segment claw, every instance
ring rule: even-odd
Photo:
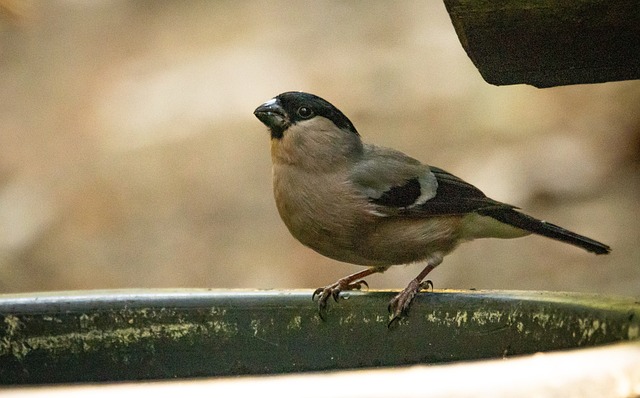
[[[422,288],[423,284],[413,280],[408,286],[391,300],[388,306],[388,310],[391,315],[390,321],[387,325],[389,328],[403,317],[407,316],[411,305],[416,295]],[[426,281],[426,285],[432,284],[431,281]]]
[[[387,326],[389,327],[398,322],[403,317],[408,316],[409,310],[414,299],[419,291],[430,288],[433,290],[433,283],[430,279],[421,283],[411,283],[401,292],[391,300],[388,306],[388,310],[391,314],[390,320]]]
[[[322,320],[326,320],[324,314],[326,310],[328,300],[332,297],[335,302],[339,301],[341,291],[356,290],[361,290],[362,286],[369,287],[365,280],[359,280],[355,282],[349,283],[343,280],[341,280],[329,286],[319,288],[314,291],[312,295],[312,300],[315,300],[318,296],[318,303],[319,315]]]
[[[365,280],[361,279],[363,280],[359,280],[353,283],[354,289],[361,290],[362,288],[362,286],[366,286],[367,289],[369,289],[369,285],[368,284]]]
[[[327,303],[328,299],[332,294],[328,287],[325,288],[319,288],[315,290],[312,296],[312,300],[315,300],[315,297],[318,296],[318,314],[323,321],[327,319],[325,318]]]
[[[326,288],[318,288],[313,292],[312,297],[312,301],[315,301],[316,296],[320,295],[323,291]]]
[[[390,327],[398,320],[402,317],[407,315],[414,298],[418,292],[424,288],[430,286],[433,290],[433,284],[431,280],[429,280],[422,282],[425,277],[438,265],[442,262],[442,253],[434,253],[429,259],[426,267],[410,282],[406,288],[393,298],[389,304],[388,309],[391,314],[391,317],[387,327]]]
[[[395,325],[399,323],[400,317],[392,316],[387,324],[387,328],[390,329],[394,327],[395,327]]]
[[[382,273],[390,266],[379,266],[377,267],[370,267],[366,270],[355,273],[339,280],[334,284],[316,289],[312,295],[312,300],[315,300],[316,296],[318,296],[318,305],[320,318],[325,320],[323,312],[326,308],[329,297],[333,297],[334,301],[338,302],[341,291],[350,290],[361,290],[362,286],[370,287],[364,279],[359,279],[375,273]]]
[[[430,287],[432,292],[434,288],[433,282],[430,280],[426,280],[420,284],[420,289],[418,290],[428,290]]]

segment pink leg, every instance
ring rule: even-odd
[[[339,297],[340,292],[350,290],[360,290],[364,286],[368,287],[367,281],[360,279],[375,273],[381,273],[387,270],[390,267],[387,266],[383,267],[371,267],[359,272],[350,275],[340,279],[336,283],[316,289],[312,296],[314,300],[317,295],[318,297],[319,316],[324,320],[324,312],[326,308],[328,299],[331,297],[337,302]]]
[[[424,283],[422,282],[427,275],[442,262],[443,258],[442,254],[436,253],[429,258],[427,265],[418,275],[418,276],[411,281],[406,288],[393,298],[389,304],[388,308],[391,315],[389,326],[402,317],[406,316],[413,300],[417,293],[426,286],[433,285],[430,280]]]

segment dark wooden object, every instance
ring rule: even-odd
[[[562,85],[640,79],[640,2],[633,0],[443,0],[461,43],[468,55],[487,82],[495,85],[528,84],[541,88]]]

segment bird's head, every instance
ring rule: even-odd
[[[356,135],[359,134],[349,119],[339,110],[329,102],[315,95],[303,92],[296,92],[292,91],[283,93],[266,102],[258,107],[254,112],[255,116],[270,129],[272,138],[277,139],[281,139],[290,127],[300,124],[308,125],[317,123],[321,117],[326,119],[334,124],[337,128],[345,130]]]
[[[327,101],[315,95],[303,92],[285,92],[262,104],[254,111],[254,115],[269,128],[272,140],[272,155],[276,158],[280,158],[289,163],[293,162],[300,163],[303,155],[305,162],[320,162],[324,163],[334,160],[338,157],[347,158],[361,149],[362,145],[358,132],[350,120],[338,109]]]

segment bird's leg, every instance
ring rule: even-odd
[[[360,290],[364,286],[368,287],[367,281],[361,279],[375,273],[381,273],[387,270],[389,266],[385,266],[381,267],[371,267],[359,272],[350,275],[340,279],[335,283],[315,290],[312,296],[312,300],[315,300],[316,296],[318,296],[318,302],[319,314],[322,319],[324,319],[324,314],[329,298],[332,297],[337,302],[339,298],[340,292],[350,290]]]
[[[417,293],[426,287],[431,286],[433,289],[433,283],[429,280],[423,283],[423,279],[435,268],[442,262],[443,258],[442,254],[436,253],[429,258],[426,267],[410,282],[406,288],[393,298],[389,304],[388,309],[391,314],[391,317],[388,326],[390,326],[402,317],[407,315],[412,302]]]

